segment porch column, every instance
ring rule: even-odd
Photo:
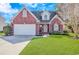
[[[59,26],[60,32],[63,32],[63,25],[59,24],[61,25]]]
[[[36,35],[40,35],[39,34],[40,25],[38,24],[36,24]]]
[[[52,25],[50,24],[48,25],[49,29],[49,33],[52,33]]]

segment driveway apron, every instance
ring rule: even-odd
[[[9,36],[5,37],[0,37],[0,55],[18,55],[23,49],[31,40],[33,37],[34,36]]]

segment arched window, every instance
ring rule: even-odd
[[[53,27],[54,31],[59,31],[59,25],[58,24],[54,24],[54,29]]]
[[[23,10],[22,16],[25,17],[27,17],[27,11],[25,10]]]

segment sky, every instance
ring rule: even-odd
[[[10,23],[12,17],[14,17],[17,13],[18,12],[23,8],[23,5],[27,6],[25,7],[27,8],[31,11],[38,11],[45,10],[52,11],[56,11],[56,8],[57,4],[55,3],[26,3],[28,4],[24,3],[0,3],[0,16],[1,16],[5,18],[5,22],[8,23]]]

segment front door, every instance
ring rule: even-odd
[[[45,25],[43,25],[43,32],[46,33],[48,32],[48,27],[45,23]]]
[[[48,25],[46,24],[41,24],[40,27],[40,32],[39,30],[40,34],[47,34],[48,32]]]

